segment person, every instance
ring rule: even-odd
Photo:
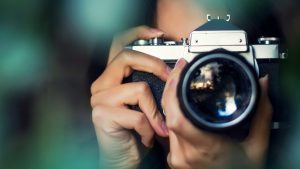
[[[249,135],[241,142],[237,142],[228,138],[195,127],[183,114],[178,103],[176,92],[180,74],[188,62],[182,58],[178,60],[173,70],[161,60],[146,54],[123,48],[137,39],[147,39],[164,36],[164,38],[178,41],[183,37],[188,37],[190,32],[206,22],[207,7],[211,7],[205,1],[189,0],[185,1],[177,0],[156,0],[152,27],[146,26],[138,26],[125,31],[114,37],[109,51],[106,68],[103,72],[91,85],[91,95],[92,117],[101,153],[101,163],[110,168],[132,169],[142,167],[143,159],[151,153],[149,149],[157,147],[156,140],[168,139],[166,160],[169,168],[199,169],[206,168],[263,168],[269,141],[270,127],[272,116],[272,106],[268,96],[268,75],[264,76],[259,80],[261,88],[261,94],[256,112],[251,124]],[[123,79],[129,76],[136,70],[152,73],[166,82],[161,103],[166,115],[165,119],[159,111],[148,84],[144,82],[123,83]],[[141,111],[131,110],[129,105],[138,105]],[[226,12],[226,7],[219,4],[217,11]],[[166,166],[155,166],[161,168]],[[136,134],[132,130],[138,134],[138,140]],[[152,163],[157,162],[152,159]]]

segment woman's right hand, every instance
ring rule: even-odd
[[[120,36],[114,38],[110,52],[108,64],[105,70],[97,80],[95,80],[91,87],[91,105],[93,109],[92,117],[101,153],[101,160],[108,166],[112,168],[125,169],[130,169],[137,168],[141,160],[142,156],[138,149],[140,142],[147,147],[152,147],[155,133],[162,137],[168,136],[168,130],[161,114],[158,110],[149,86],[144,82],[135,82],[122,84],[123,78],[127,77],[135,70],[152,73],[161,79],[166,81],[170,72],[170,68],[160,59],[135,51],[124,49],[124,46],[137,39],[146,39],[161,36],[164,32],[144,26],[140,26],[129,30]],[[142,112],[129,109],[127,105],[138,105]],[[141,140],[137,140],[132,134],[131,130],[135,130],[140,136]]]

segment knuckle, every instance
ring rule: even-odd
[[[171,158],[168,158],[167,161],[169,167],[173,169],[175,169],[175,167],[172,162]]]
[[[170,130],[176,132],[180,131],[181,129],[181,127],[179,127],[184,125],[183,123],[183,119],[179,117],[174,115],[174,114],[171,113],[173,112],[168,112],[168,115],[169,117],[167,121],[167,124],[166,124],[169,129]]]
[[[95,97],[95,95],[92,95],[90,99],[90,104],[92,108],[94,108],[96,104]]]
[[[132,58],[133,58],[132,51],[128,49],[124,49],[117,55],[116,59],[117,58],[122,61],[127,62],[131,62]]]
[[[167,162],[169,166],[173,169],[177,167],[176,166],[174,163],[174,159],[172,153],[171,155],[171,151],[168,155]],[[175,159],[175,161],[176,161],[176,160]]]
[[[96,106],[98,107],[94,107],[92,111],[92,121],[95,126],[99,126],[105,119],[105,110],[104,112],[101,106]]]
[[[155,57],[152,57],[151,62],[148,63],[149,67],[151,67],[153,72],[162,73],[164,72],[166,67],[164,62],[162,60]]]
[[[132,51],[128,49],[124,49],[116,56],[115,60],[115,64],[120,66],[118,67],[122,69],[123,69],[124,75],[124,77],[128,77],[132,72],[131,63],[133,63],[133,58],[134,56],[133,51]]]
[[[136,123],[138,126],[143,125],[147,122],[147,120],[146,116],[142,113],[141,113],[137,116],[136,121]]]
[[[158,72],[162,72],[161,73],[166,71],[166,69],[167,71],[166,66],[165,64],[162,60],[159,59],[155,60],[154,64],[156,65],[152,65],[157,69]]]
[[[91,95],[92,94],[94,94],[96,92],[98,84],[98,82],[96,79],[92,84],[90,88]]]
[[[97,131],[101,133],[113,134],[115,130],[114,129],[111,124],[111,120],[107,118],[109,117],[109,113],[110,112],[108,112],[103,108],[105,107],[97,106],[93,109],[92,114],[92,121],[95,128],[98,129]]]
[[[184,161],[184,159],[180,157],[178,156],[180,155],[174,154],[170,152],[168,156],[167,161],[168,165],[173,169],[180,169],[185,168],[187,169],[188,167]]]
[[[96,106],[101,104],[102,102],[103,104],[102,99],[103,101],[101,94],[99,93],[92,95],[90,99],[90,104],[92,108],[96,107]]]
[[[126,49],[122,49],[114,58],[111,62],[110,64],[114,64],[112,63],[120,65],[121,64],[124,62],[126,62],[129,58],[127,57],[130,57],[128,53],[129,51]]]
[[[150,92],[150,88],[147,82],[138,82],[137,89],[138,92],[141,93],[149,93]]]

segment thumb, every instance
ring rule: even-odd
[[[146,40],[151,38],[163,36],[164,32],[160,30],[155,28],[151,28],[143,25],[144,26],[140,26],[132,28],[115,36],[112,43],[110,50],[108,64],[125,46],[131,43],[135,40],[139,39],[143,39]]]
[[[249,134],[245,141],[244,141],[243,145],[250,159],[251,159],[258,164],[262,165],[264,160],[265,154],[267,150],[268,146],[270,132],[270,128],[272,120],[272,106],[268,96],[268,75],[266,75],[266,76],[260,79],[259,81],[261,88],[261,96],[259,101],[257,110],[252,122]]]

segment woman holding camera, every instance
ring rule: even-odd
[[[225,137],[202,130],[194,126],[183,114],[178,103],[176,92],[180,74],[187,63],[184,59],[178,60],[173,70],[161,60],[152,56],[123,48],[137,39],[148,39],[161,36],[165,38],[178,41],[183,37],[188,37],[190,32],[206,22],[206,12],[210,7],[206,1],[189,0],[185,1],[177,0],[157,0],[154,11],[153,28],[146,26],[139,26],[125,31],[114,38],[110,49],[106,68],[103,72],[93,83],[91,87],[91,101],[93,121],[95,127],[101,153],[101,163],[110,168],[132,169],[139,168],[164,168],[164,161],[167,161],[169,168],[197,169],[220,168],[263,168],[269,143],[270,126],[272,117],[272,107],[268,95],[268,75],[260,79],[261,94],[256,112],[252,121],[249,134],[243,142],[237,142]],[[152,73],[158,77],[166,83],[161,103],[166,115],[165,120],[161,113],[158,109],[148,84],[144,82],[121,83],[128,76],[135,70]],[[160,151],[166,151],[167,156],[164,160],[160,157],[157,162],[155,157],[146,157],[156,155],[151,152],[158,144],[154,141],[158,140],[165,147]],[[226,7],[221,2],[216,10],[226,13]],[[128,105],[139,105],[141,112],[130,109]],[[144,157],[148,158],[150,162],[143,162]],[[131,129],[139,135],[132,134]],[[157,154],[165,154],[161,152]]]

